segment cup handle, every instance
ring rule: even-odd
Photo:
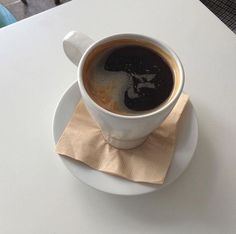
[[[63,48],[65,53],[72,63],[78,66],[80,60],[83,54],[86,50],[94,41],[86,35],[80,32],[72,31],[71,31],[64,37],[63,42]]]

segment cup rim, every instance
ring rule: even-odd
[[[96,41],[90,45],[82,56],[79,63],[77,71],[77,78],[80,90],[82,97],[84,97],[88,98],[91,103],[98,109],[103,112],[111,116],[118,118],[133,119],[137,119],[141,118],[150,117],[157,114],[162,112],[174,103],[178,99],[182,92],[185,80],[185,78],[183,66],[179,58],[175,52],[168,46],[164,43],[159,40],[155,39],[151,37],[133,33],[120,33],[116,34],[112,34],[114,35],[104,37],[99,40]],[[172,57],[175,61],[179,70],[180,75],[179,76],[180,78],[178,87],[176,92],[172,98],[162,106],[159,108],[155,110],[151,111],[147,113],[131,115],[119,114],[112,112],[102,107],[95,102],[90,96],[84,86],[83,78],[82,76],[82,72],[85,61],[87,57],[93,49],[97,47],[97,46],[110,41],[114,40],[116,39],[139,39],[146,40],[152,43],[156,44],[162,49],[172,56]]]

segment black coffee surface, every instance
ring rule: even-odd
[[[127,108],[136,111],[146,111],[157,107],[165,101],[170,95],[172,91],[174,84],[172,71],[166,61],[155,52],[152,50],[144,47],[138,46],[127,46],[116,49],[110,53],[105,62],[104,67],[105,71],[118,72],[123,72],[127,73],[127,79],[129,79],[128,85],[124,93],[124,103]]]

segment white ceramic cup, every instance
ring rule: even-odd
[[[143,35],[133,34],[118,34],[107,37],[95,42],[87,36],[79,32],[71,31],[64,37],[63,44],[64,50],[69,59],[78,67],[77,74],[79,87],[85,106],[93,118],[100,127],[103,135],[106,141],[113,146],[120,149],[128,149],[136,147],[144,142],[150,133],[154,131],[163,121],[172,110],[182,92],[184,84],[184,72],[180,61],[176,54],[168,47],[159,41],[155,39]],[[147,113],[138,115],[123,115],[114,113],[107,110],[98,105],[89,95],[85,88],[82,75],[83,67],[87,57],[95,48],[113,40],[118,40],[120,39],[129,39],[142,41],[153,45],[161,49],[165,54],[171,58],[172,63],[174,63],[176,75],[178,78],[178,84],[174,86],[174,90],[169,99],[161,107]]]

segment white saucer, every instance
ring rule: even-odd
[[[119,195],[135,195],[148,193],[159,190],[175,181],[183,172],[189,164],[193,156],[197,144],[198,134],[198,127],[197,120],[194,109],[191,102],[186,108],[180,123],[177,138],[177,142],[174,156],[165,181],[163,185],[154,185],[142,183],[135,183],[121,178],[97,171],[77,161],[64,156],[61,157],[64,164],[73,175],[81,181],[90,186],[101,191]],[[75,82],[65,93],[58,104],[54,118],[53,133],[55,142],[57,142],[74,111],[81,97],[77,82]]]

